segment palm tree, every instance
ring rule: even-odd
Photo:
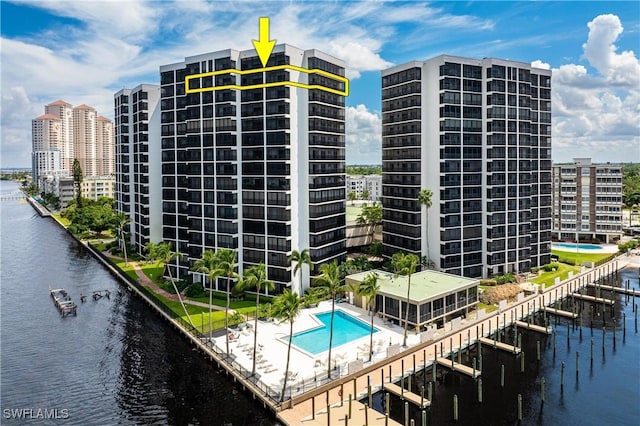
[[[427,268],[430,269],[429,248],[428,223],[428,211],[432,204],[432,200],[433,192],[428,189],[422,189],[418,195],[418,201],[421,206],[425,206],[426,210],[425,220],[426,242],[426,260]]]
[[[370,337],[369,362],[372,360],[374,321],[375,305],[376,297],[380,288],[380,286],[377,281],[379,275],[374,272],[366,275],[362,282],[355,288],[355,291],[358,295],[366,298],[366,303],[367,307],[370,311],[371,318]]]
[[[291,255],[288,257],[289,265],[296,263],[293,271],[294,279],[298,271],[300,271],[300,286],[298,290],[298,295],[300,295],[302,291],[302,268],[306,263],[311,269],[312,263],[308,249],[304,249],[301,251],[293,250]]]
[[[411,279],[411,275],[415,272],[420,260],[418,256],[414,254],[407,254],[400,252],[396,252],[392,257],[391,261],[396,275],[408,275],[407,288],[405,323],[403,342],[403,346],[406,347],[409,314]]]
[[[226,295],[225,318],[225,328],[226,350],[227,356],[230,352],[229,347],[229,335],[228,331],[229,321],[229,317],[228,313],[230,308],[231,278],[240,279],[239,273],[235,272],[237,252],[234,250],[226,248],[222,248],[216,251],[217,264],[216,268],[218,271],[219,276],[226,276]]]
[[[275,288],[274,283],[267,279],[265,264],[261,262],[257,265],[255,265],[247,269],[244,274],[244,278],[241,283],[242,288],[256,288],[256,309],[254,323],[254,334],[253,357],[252,376],[255,375],[256,364],[257,333],[259,301],[260,291],[264,289],[272,290]]]
[[[170,280],[177,295],[180,303],[191,326],[192,326],[195,331],[196,329],[185,306],[180,293],[176,285],[171,272],[170,263],[176,259],[181,259],[184,255],[178,251],[172,251],[172,246],[170,242],[163,242],[156,245],[154,255],[157,256],[156,259],[162,261],[164,265],[164,268],[168,273]]]
[[[119,242],[122,246],[123,251],[125,260],[125,265],[128,265],[127,252],[127,243],[125,239],[125,228],[127,224],[131,222],[131,220],[124,212],[120,212],[115,215],[114,222],[116,228],[116,232],[117,238]]]
[[[290,325],[290,331],[284,380],[281,396],[281,401],[284,400],[288,376],[289,371],[290,355],[293,332],[293,324],[301,308],[301,300],[296,293],[293,292],[289,289],[285,289],[283,293],[277,297],[274,304],[275,312],[275,316],[283,321],[283,322],[288,321]]]
[[[146,260],[150,263],[158,260],[158,256],[157,251],[158,246],[156,243],[150,242],[146,244],[145,244],[144,248],[147,253]]]
[[[202,252],[202,257],[195,262],[191,270],[205,274],[206,274],[209,279],[209,335],[210,341],[212,337],[212,304],[213,284],[220,275],[221,271],[217,268],[218,264],[218,260],[215,251],[211,250],[206,250]]]
[[[328,354],[328,377],[331,378],[331,354],[333,334],[333,328],[335,308],[335,301],[337,294],[346,290],[346,286],[342,282],[340,271],[337,261],[334,260],[333,262],[324,264],[320,267],[320,275],[315,280],[317,287],[321,293],[331,298],[332,307],[330,325],[329,349]]]

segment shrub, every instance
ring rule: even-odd
[[[498,285],[502,285],[508,283],[516,282],[516,280],[515,276],[511,273],[505,273],[505,274],[495,277],[495,279]]]
[[[494,279],[481,279],[480,281],[480,285],[485,286],[495,286],[497,285],[497,281]]]
[[[487,289],[479,296],[481,302],[487,304],[495,304],[502,300],[511,300],[515,298],[518,293],[522,292],[522,289],[516,284],[505,284],[499,286]]]
[[[551,262],[553,263],[549,263],[543,266],[544,271],[547,272],[551,272],[559,269],[560,268],[560,264],[556,262]],[[563,262],[561,263],[565,263],[567,262]]]
[[[196,298],[201,297],[205,295],[205,292],[201,284],[197,283],[195,283],[188,286],[185,292],[185,296],[188,297]]]
[[[540,268],[538,267],[532,267],[531,269],[531,273],[537,274],[539,272]]]
[[[623,253],[630,249],[634,249],[638,247],[638,240],[631,240],[627,242],[622,244],[618,245],[619,252]]]
[[[236,311],[231,315],[228,317],[229,326],[237,325],[245,321],[245,320],[244,316],[240,313]]]

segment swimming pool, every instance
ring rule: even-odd
[[[295,333],[292,339],[292,344],[309,353],[315,355],[328,350],[329,348],[329,343],[331,312],[325,312],[314,315],[323,325],[303,332]],[[333,339],[332,348],[342,345],[365,336],[368,336],[370,332],[370,325],[340,310],[336,310],[334,316]],[[380,331],[374,327],[374,333]]]
[[[602,250],[604,246],[594,244],[590,244],[580,243],[577,248],[575,243],[552,243],[552,249],[567,250]]]

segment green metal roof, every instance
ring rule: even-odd
[[[420,304],[433,299],[437,299],[447,295],[479,284],[478,280],[472,279],[450,274],[429,270],[415,273],[411,275],[411,280],[410,299],[413,303]],[[367,274],[374,272],[378,274],[378,283],[380,286],[379,294],[399,299],[405,299],[407,294],[408,277],[400,275],[396,276],[392,273],[379,270],[373,270],[350,275],[345,278],[351,281],[362,282]]]

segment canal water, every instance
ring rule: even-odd
[[[273,415],[240,389],[223,373],[191,348],[181,336],[139,299],[127,292],[117,292],[123,288],[96,260],[49,218],[40,218],[30,205],[12,200],[0,202],[0,260],[0,368],[0,425],[43,424],[108,425],[118,424],[278,425]],[[65,288],[78,306],[76,317],[61,318],[49,295],[49,286]],[[109,290],[112,297],[80,303],[80,293],[90,294],[95,290]],[[0,181],[0,194],[13,191],[18,188],[14,182]]]

